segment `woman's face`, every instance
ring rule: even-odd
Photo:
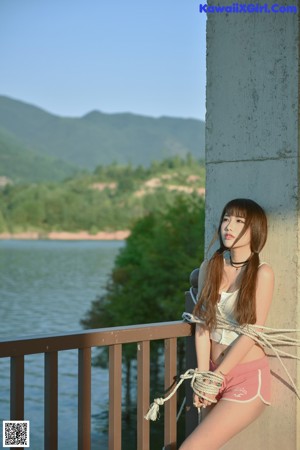
[[[245,225],[245,218],[233,215],[229,215],[225,214],[222,221],[220,230],[223,243],[226,248],[239,248],[247,246],[250,248],[251,236],[251,231],[249,226],[241,238],[236,242],[235,242],[238,237],[243,230]]]

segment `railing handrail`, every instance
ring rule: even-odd
[[[90,450],[91,442],[91,388],[92,376],[91,369],[92,359],[91,351],[93,347],[109,347],[109,450],[121,450],[122,408],[122,344],[137,343],[137,449],[142,450],[150,450],[150,424],[144,418],[150,403],[150,341],[159,340],[164,340],[165,386],[166,390],[172,385],[177,369],[177,338],[191,337],[193,328],[190,324],[179,321],[85,330],[60,334],[30,336],[8,339],[0,341],[0,358],[10,357],[10,414],[11,420],[24,420],[25,356],[35,354],[44,354],[44,450],[58,450],[58,353],[65,350],[78,350],[78,450]],[[175,450],[177,437],[176,422],[176,395],[166,404],[164,418],[165,425],[164,438],[165,448],[169,450]]]
[[[191,325],[180,321],[154,323],[128,326],[93,329],[59,334],[27,336],[25,337],[8,339],[0,341],[0,358],[5,357],[14,357],[40,353],[44,353],[75,349],[80,349],[103,346],[108,346],[118,344],[122,344],[165,339],[176,337],[186,337],[191,335]]]

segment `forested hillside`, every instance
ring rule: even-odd
[[[154,118],[127,113],[107,114],[97,111],[93,111],[79,118],[72,118],[60,117],[49,113],[35,106],[0,95],[0,128],[16,139],[22,146],[40,155],[62,160],[67,163],[80,169],[94,170],[97,165],[108,165],[114,162],[121,164],[130,164],[134,167],[141,165],[147,167],[155,160],[160,161],[166,158],[176,156],[185,157],[189,152],[196,158],[204,158],[204,122],[198,120],[166,117]],[[8,176],[7,173],[13,173],[13,165],[19,165],[16,153],[13,159],[9,158],[7,166],[0,163],[0,176]],[[9,141],[6,146],[5,156],[9,155]],[[3,152],[3,140],[0,144],[0,156]],[[24,152],[22,161],[22,165],[27,154]]]
[[[69,231],[76,232],[85,230],[92,234],[102,231],[124,230],[130,228],[138,218],[142,217],[153,211],[160,211],[173,204],[178,195],[189,198],[193,196],[199,197],[204,195],[204,164],[190,155],[184,159],[177,157],[171,158],[159,163],[154,163],[148,168],[141,167],[123,166],[112,164],[108,166],[98,166],[93,173],[77,175],[61,182],[10,185],[0,188],[0,232],[38,231],[43,236],[51,231]]]
[[[27,147],[23,144],[14,136],[4,130],[0,129],[0,176],[5,177],[16,183],[29,181],[33,182],[50,181],[62,180],[78,171],[78,168],[61,160],[36,152]]]

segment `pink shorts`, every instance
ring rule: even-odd
[[[224,400],[236,402],[248,402],[253,400],[258,397],[267,405],[271,405],[271,377],[269,364],[267,356],[262,357],[264,358],[245,363],[239,364],[226,375],[223,385],[217,397],[217,400]],[[210,370],[215,370],[218,366],[210,360]]]

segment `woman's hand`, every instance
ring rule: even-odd
[[[194,399],[193,403],[195,407],[199,408],[209,406],[213,403],[217,403],[216,397],[219,393],[211,394],[210,394],[204,391],[200,391],[200,395],[198,395],[194,393]],[[212,383],[213,384],[217,387],[217,388],[219,392],[222,386],[218,383],[205,378],[204,383],[208,385]],[[215,373],[223,378],[224,381],[225,377],[224,374],[217,370],[216,369]]]
[[[198,408],[206,408],[206,407],[211,405],[212,403],[213,402],[209,401],[194,393],[193,401],[193,405]],[[206,397],[210,398],[211,397],[213,401],[214,400],[214,396],[205,394],[203,393]]]

